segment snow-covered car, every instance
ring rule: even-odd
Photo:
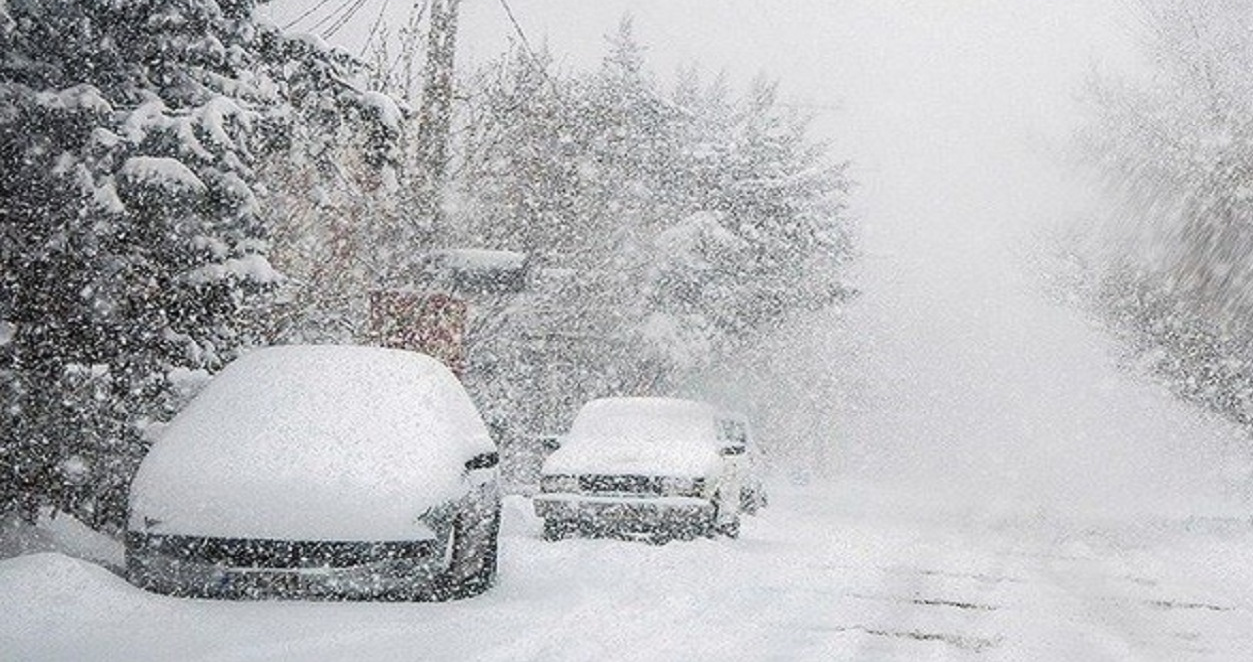
[[[737,447],[742,451],[725,456],[737,473],[740,487],[740,511],[751,515],[767,505],[767,496],[762,477],[763,466],[760,451],[753,438],[750,424],[744,416],[736,413],[726,413],[719,416],[719,427],[720,447]]]
[[[580,410],[561,446],[546,460],[541,473],[540,493],[532,498],[536,514],[544,520],[544,537],[553,541],[575,533],[645,534],[659,541],[720,533],[733,537],[738,535],[742,473],[734,459],[745,452],[744,445],[731,442],[725,434],[727,419],[717,409],[705,403],[671,398],[606,398],[588,402]]]
[[[435,359],[413,352],[378,348],[331,346],[288,346],[254,350],[226,367],[166,428],[142,463],[131,487],[126,542],[127,575],[132,584],[160,593],[195,597],[436,600],[466,597],[483,591],[494,582],[500,510],[496,448],[477,410],[456,377]]]

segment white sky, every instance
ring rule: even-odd
[[[1036,170],[1054,142],[1065,138],[1075,116],[1073,99],[1083,75],[1093,67],[1117,67],[1128,60],[1128,31],[1116,0],[616,0],[508,0],[518,21],[533,45],[547,42],[562,68],[593,66],[605,51],[605,39],[622,15],[630,12],[656,72],[665,79],[681,64],[696,62],[709,72],[724,71],[742,85],[760,73],[781,80],[787,99],[819,107],[815,133],[836,143],[838,157],[854,159],[863,188],[858,205],[872,232],[906,216],[883,243],[901,250],[903,240],[924,244],[983,241],[991,236],[983,226],[971,235],[964,229],[993,219],[972,212],[988,206],[987,193],[1003,196],[1010,186],[1020,188],[1013,203],[1051,193],[1058,173]],[[466,68],[500,53],[515,34],[499,0],[463,0],[459,63]],[[394,30],[402,24],[410,4],[396,0],[371,0],[334,40],[356,51],[381,11]],[[281,0],[266,8],[280,24],[309,7],[307,2]],[[954,212],[942,220],[927,208],[952,204]],[[890,214],[877,206],[887,200],[896,210]]]

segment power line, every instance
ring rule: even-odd
[[[345,0],[308,28],[309,33],[315,31],[330,22],[336,20],[337,15],[350,9],[351,5],[356,0]]]
[[[538,62],[538,59],[531,47],[528,39],[516,18],[507,0],[499,0],[502,7],[516,32],[520,38],[523,45],[526,50],[531,57],[533,61]]]
[[[342,17],[323,34],[323,38],[329,39],[335,35],[349,20],[355,16],[368,0],[357,0]]]
[[[416,48],[418,36],[418,28],[424,15],[429,7],[431,0],[415,0],[407,25],[400,31],[404,38],[401,42],[396,56],[388,67],[384,79],[390,81],[400,65],[405,61],[407,72],[412,60],[412,49]],[[406,72],[405,88],[407,101],[410,80]]]
[[[390,0],[383,0],[380,10],[372,26],[362,47],[361,52],[362,58],[366,55],[369,46],[378,32]]]
[[[282,26],[282,30],[288,30],[330,2],[332,0],[321,0],[312,7],[307,10],[295,19]]]
[[[507,0],[499,0],[500,4],[504,10],[520,40],[523,47],[533,65],[540,74],[550,85],[554,94],[560,96],[560,91],[556,80],[550,75],[546,66],[540,60],[538,56],[531,47],[527,37],[510,6]]]

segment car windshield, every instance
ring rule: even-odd
[[[707,417],[694,416],[686,412],[667,412],[648,409],[637,411],[610,411],[578,419],[567,438],[566,445],[625,446],[644,445],[648,446],[712,444],[714,439],[713,420]]]

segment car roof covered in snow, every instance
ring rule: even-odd
[[[623,397],[598,399],[585,404],[580,410],[562,446],[547,459],[543,471],[547,474],[579,474],[704,476],[717,470],[719,463],[716,419],[719,412],[710,405],[701,402],[672,398]]]
[[[132,486],[130,528],[154,533],[287,539],[383,540],[411,538],[425,529],[416,520],[426,509],[464,495],[463,464],[474,455],[496,449],[479,414],[456,378],[437,360],[414,352],[376,348],[333,346],[288,346],[255,350],[229,365],[171,422],[143,462]]]

